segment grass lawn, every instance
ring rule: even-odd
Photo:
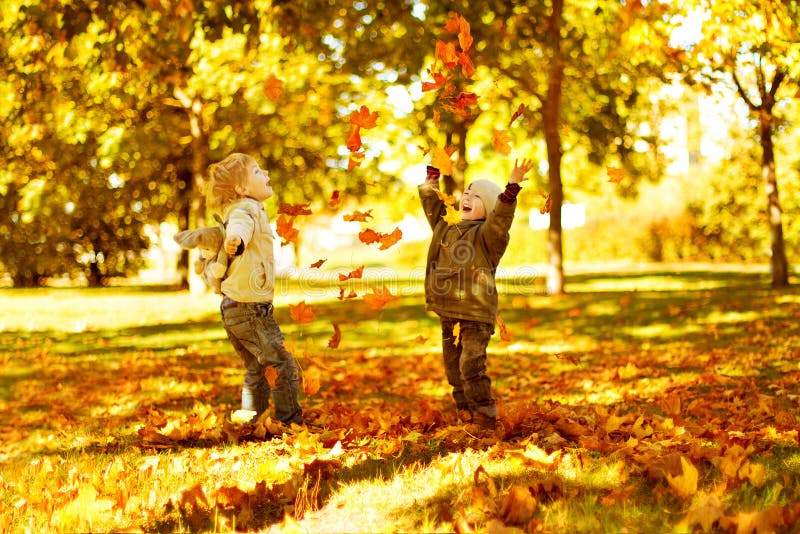
[[[242,374],[220,323],[217,296],[150,288],[0,290],[4,304],[0,312],[0,522],[8,532],[284,530],[288,532],[797,532],[800,515],[800,444],[798,434],[800,391],[800,285],[773,291],[764,271],[711,268],[570,274],[565,297],[544,296],[540,278],[522,277],[502,283],[499,314],[506,326],[491,339],[488,366],[504,427],[501,437],[482,435],[458,421],[442,370],[438,319],[425,312],[419,280],[380,280],[374,276],[346,282],[358,297],[339,300],[339,282],[281,281],[275,315],[304,374],[303,408],[313,428],[281,426],[266,415],[256,424],[231,423],[231,412],[238,408]],[[362,297],[383,284],[398,298],[377,309]],[[291,307],[304,299],[316,318],[302,324],[293,320]],[[342,333],[339,345],[332,341],[335,324]]]

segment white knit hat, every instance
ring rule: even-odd
[[[493,212],[499,196],[502,192],[502,188],[493,182],[485,179],[481,179],[471,182],[467,189],[472,189],[481,200],[486,210],[487,215]]]

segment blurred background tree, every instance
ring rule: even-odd
[[[797,2],[726,1],[711,5],[563,0],[517,4],[492,0],[473,1],[253,0],[222,3],[200,0],[79,1],[64,5],[58,0],[7,0],[0,24],[0,137],[0,265],[18,286],[36,286],[53,277],[66,276],[96,285],[140,270],[158,224],[171,219],[182,229],[212,222],[202,197],[206,166],[233,151],[252,153],[270,172],[279,202],[311,203],[315,215],[333,214],[327,200],[338,190],[344,205],[378,207],[390,219],[416,209],[412,171],[427,161],[420,147],[452,145],[456,149],[454,173],[446,188],[458,193],[470,179],[487,176],[504,181],[515,156],[541,160],[527,193],[520,197],[521,214],[545,204],[537,189],[550,195],[549,228],[541,237],[548,246],[544,256],[528,245],[510,253],[509,262],[547,262],[548,292],[564,291],[564,260],[640,259],[765,258],[760,221],[770,221],[773,277],[782,270],[775,244],[778,226],[797,224],[790,218],[776,227],[773,215],[796,213],[798,164],[791,142],[797,138],[795,94],[800,67],[796,36]],[[729,87],[748,97],[762,152],[761,171],[754,174],[750,150],[733,153],[716,168],[693,166],[691,182],[668,174],[664,138],[668,117],[688,113],[666,88],[678,71],[714,93]],[[421,92],[421,81],[429,80],[436,39],[451,38],[442,28],[454,11],[470,22],[475,75],[465,82],[479,100],[469,117],[443,114],[438,125],[431,120],[435,94]],[[378,127],[365,134],[366,157],[361,166],[348,171],[348,115],[362,104],[379,113]],[[563,251],[562,202],[583,202],[597,214],[583,227],[566,231],[573,244]],[[785,172],[788,182],[777,204],[777,172],[768,212],[755,210],[753,179],[770,180],[770,168]],[[721,28],[677,44],[674,29],[704,18],[703,9],[718,13]],[[724,53],[708,40],[712,34],[743,43],[733,60],[752,59],[732,72],[731,61],[710,64]],[[638,193],[662,203],[664,186],[679,190],[681,208],[661,210],[635,204]],[[746,14],[764,13],[775,35],[738,22]],[[512,155],[498,154],[493,146],[493,130],[508,129]],[[787,163],[764,164],[764,139],[770,138]],[[182,285],[188,283],[188,257],[182,257]],[[622,181],[610,185],[606,168],[613,168]],[[524,103],[522,116],[509,127],[510,117]],[[768,45],[746,35],[769,35]]]

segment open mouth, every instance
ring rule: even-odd
[[[471,212],[471,207],[467,206],[462,206],[462,212],[468,213]]]

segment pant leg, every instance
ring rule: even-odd
[[[252,312],[246,308],[222,309],[223,325],[227,335],[237,353],[241,359],[245,372],[241,395],[241,409],[246,410],[251,410],[257,413],[253,420],[269,408],[269,399],[271,395],[271,389],[265,377],[265,366],[258,361],[257,355],[258,351],[252,335]]]
[[[460,331],[462,348],[459,364],[459,368],[464,389],[464,394],[472,410],[477,411],[491,418],[495,418],[497,414],[496,402],[491,393],[491,383],[486,370],[487,347],[494,329],[492,324],[470,321],[461,321]]]
[[[302,411],[298,401],[299,381],[299,376],[297,364],[292,354],[285,348],[283,335],[273,315],[272,305],[260,305],[259,311],[256,323],[256,333],[261,351],[259,360],[262,365],[270,366],[276,369],[278,376],[272,391],[272,397],[275,409],[275,416],[280,422],[303,424]]]
[[[442,335],[442,352],[446,378],[452,389],[452,394],[458,410],[469,410],[469,404],[464,393],[464,388],[461,377],[460,365],[459,364],[462,348],[461,341],[456,342],[453,330],[459,320],[441,317]]]

